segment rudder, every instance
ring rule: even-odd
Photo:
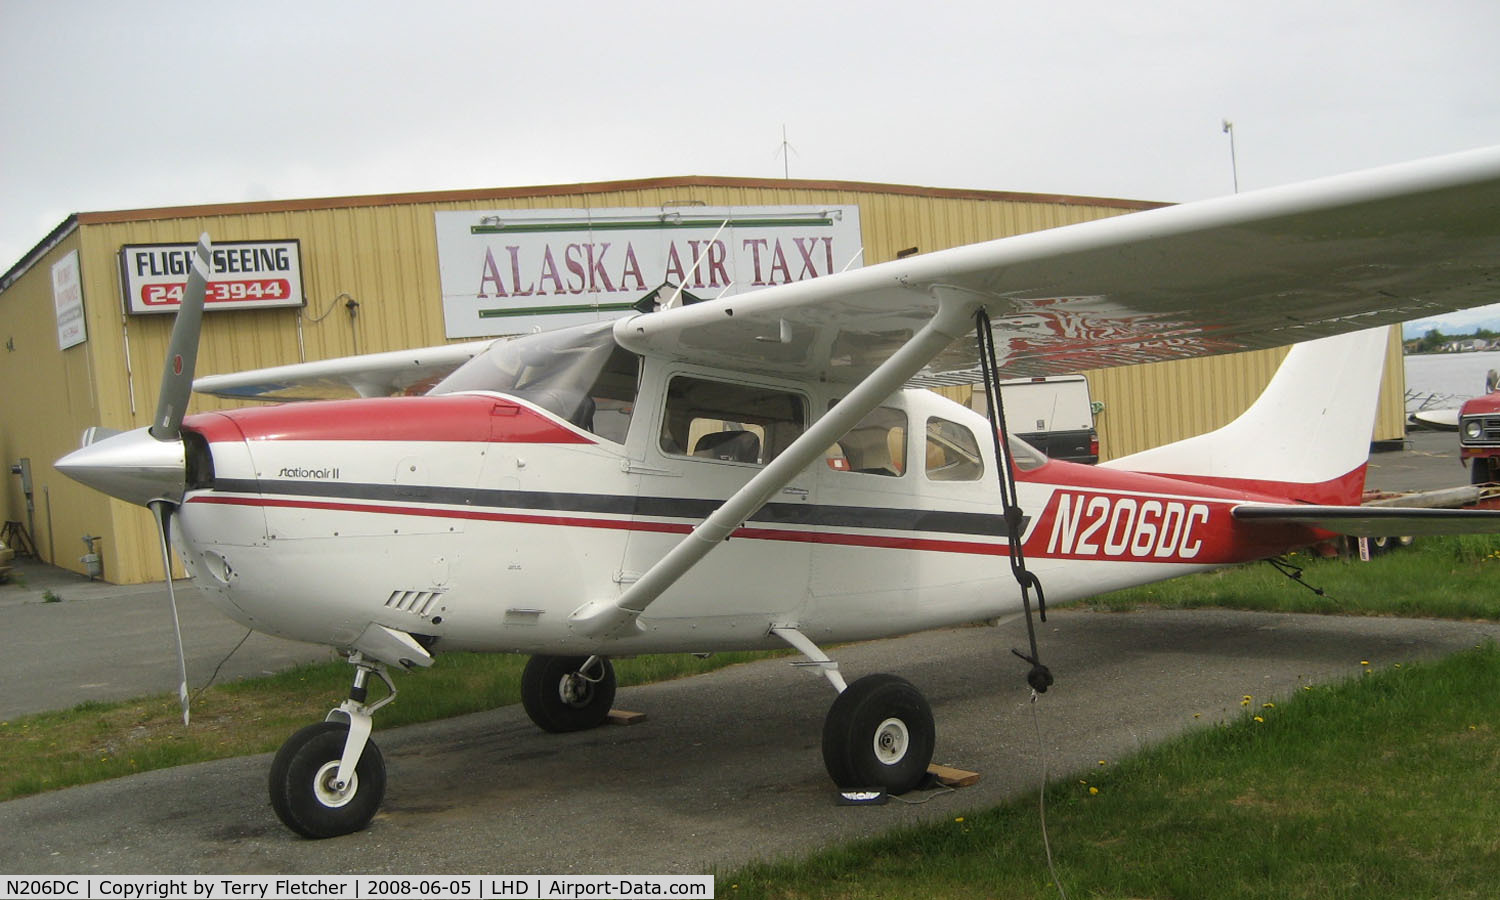
[[[1359,503],[1374,425],[1387,345],[1388,328],[1379,328],[1295,344],[1259,398],[1241,416],[1220,429],[1104,463],[1108,467],[1246,488],[1303,502],[1346,505]]]

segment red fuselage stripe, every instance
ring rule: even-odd
[[[458,519],[463,520],[574,527],[685,535],[694,530],[692,525],[629,520],[494,512],[469,509],[441,509],[327,501],[215,496],[204,495],[189,498],[188,502],[251,507],[287,508]],[[799,531],[743,527],[733,532],[731,537],[746,539],[984,555],[1009,556],[1009,548],[1006,544],[914,538],[903,538],[845,533]]]

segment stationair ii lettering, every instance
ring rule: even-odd
[[[310,479],[320,480],[339,479],[339,467],[308,468],[304,467],[281,467],[278,477],[285,478]]]
[[[506,245],[504,257],[497,259],[493,248],[486,248],[480,271],[476,297],[517,297],[647,290],[657,284],[655,277],[646,278],[633,243],[627,241],[621,249],[611,242],[573,242],[561,245],[546,245],[539,256],[521,245]],[[741,243],[751,262],[751,286],[783,284],[828,275],[834,271],[832,237],[814,236],[789,238],[745,238]],[[724,240],[687,240],[668,244],[663,275],[667,281],[694,289],[728,288],[734,280],[727,265],[730,249]]]
[[[1207,504],[1095,494],[1076,494],[1060,492],[1057,496],[1047,553],[1065,556],[1097,556],[1143,560],[1193,559],[1201,552],[1203,543],[1196,533],[1197,528],[1210,522],[1210,508]]]

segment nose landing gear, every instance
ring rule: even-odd
[[[373,712],[394,700],[397,690],[382,665],[365,660],[357,651],[348,658],[356,670],[349,697],[324,720],[299,730],[282,745],[272,763],[269,779],[270,802],[277,816],[289,829],[307,838],[327,838],[365,829],[381,805],[387,780],[383,756],[370,739]],[[390,694],[375,703],[366,705],[368,676],[373,674],[388,686]]]

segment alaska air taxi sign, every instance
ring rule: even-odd
[[[464,211],[434,213],[447,338],[471,338],[549,330],[619,316],[665,282],[704,300],[829,275],[860,265],[861,236],[857,206],[714,207]]]

